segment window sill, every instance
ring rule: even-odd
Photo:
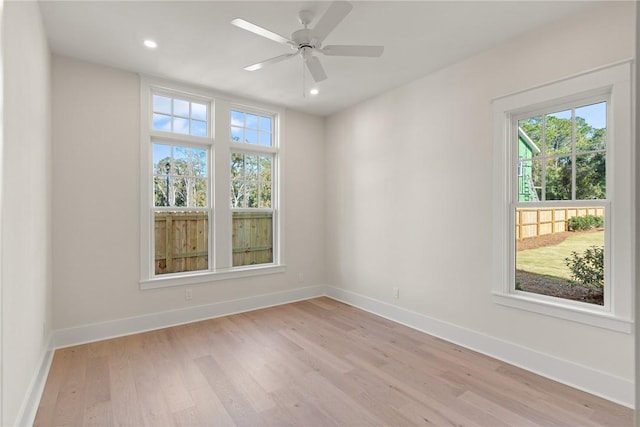
[[[543,296],[530,296],[523,292],[509,293],[493,292],[493,299],[495,303],[501,305],[528,311],[544,315],[576,322],[624,333],[631,334],[633,329],[633,321],[612,315],[610,312],[606,312],[599,306],[592,308],[579,306],[577,302],[575,306],[556,301],[556,298],[543,299]]]
[[[208,271],[170,274],[154,277],[154,278],[140,281],[140,289],[144,290],[202,283],[223,280],[264,275],[271,274],[282,273],[286,271],[286,265],[281,264],[277,265],[271,264],[257,266],[231,268],[215,271],[206,270]]]

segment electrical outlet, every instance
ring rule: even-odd
[[[190,288],[186,288],[185,291],[185,300],[190,301],[188,300],[192,300],[193,297],[192,293],[192,289]]]
[[[399,298],[399,288],[397,287],[393,287],[392,289],[393,293],[393,297],[397,299]]]

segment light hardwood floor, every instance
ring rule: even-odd
[[[35,421],[35,426],[330,426],[475,426],[631,426],[633,414],[631,410],[330,299],[318,298],[311,300],[145,333],[57,350]]]

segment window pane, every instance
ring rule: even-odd
[[[192,103],[191,106],[191,118],[194,119],[204,121],[206,122],[207,118],[207,105],[203,104],[196,103]]]
[[[163,113],[171,115],[171,98],[158,95],[153,95],[153,112]]]
[[[567,154],[571,152],[572,121],[571,120],[571,110],[565,110],[565,111],[549,114],[545,116],[545,139],[546,155],[563,154]]]
[[[600,305],[604,304],[604,207],[592,207],[586,208],[578,206],[563,208],[516,209],[516,255],[515,290],[534,293]]]
[[[243,142],[244,140],[244,132],[243,128],[236,127],[232,126],[231,129],[231,140],[235,142]]]
[[[521,120],[518,123],[518,152],[519,158],[528,159],[541,155],[542,116],[537,116]]]
[[[529,160],[527,161],[518,161],[518,202],[524,202],[537,201],[539,200],[538,195],[536,192],[536,186],[534,182],[533,171],[533,162]]]
[[[258,127],[258,116],[253,114],[246,114],[246,122],[245,127],[248,128],[253,129],[257,129]]]
[[[207,163],[208,165],[207,158],[207,150],[203,149],[199,149],[193,148],[191,152],[192,158],[190,161],[192,162],[193,176],[208,176]]]
[[[189,121],[190,120],[181,118],[175,117],[173,117],[173,131],[174,133],[185,134],[189,134]]]
[[[251,180],[258,180],[258,156],[252,155],[244,155],[245,167],[245,175],[246,179]]]
[[[259,129],[263,131],[271,132],[272,130],[272,118],[268,117],[261,116],[259,120]]]
[[[155,274],[159,275],[163,274],[190,271],[204,270],[208,269],[208,213],[204,212],[158,212],[154,213]]]
[[[545,196],[546,200],[571,200],[572,194],[571,190],[572,174],[571,168],[572,168],[570,157],[560,157],[553,159],[547,160],[546,165],[546,175]]]
[[[231,124],[232,126],[243,127],[245,126],[244,121],[244,113],[237,111],[233,111],[232,109],[231,114]]]
[[[245,132],[245,140],[244,142],[251,144],[257,144],[258,142],[258,133],[256,130],[246,129]]]
[[[208,207],[207,198],[207,182],[208,182],[206,178],[194,178],[194,205],[192,206],[199,207]]]
[[[191,135],[195,136],[199,136],[206,137],[207,135],[207,123],[203,121],[195,120],[191,120]]]
[[[271,182],[261,182],[259,185],[259,208],[272,208],[271,199]]]
[[[231,179],[244,179],[244,155],[236,153],[231,153]]]
[[[261,132],[259,132],[258,139],[258,141],[259,145],[266,146],[271,146],[272,144],[272,138],[271,133]]]
[[[533,201],[538,201],[542,200],[542,182],[543,172],[542,167],[543,163],[542,160],[533,160],[532,163],[532,183],[537,199]]]
[[[251,208],[258,208],[258,188],[257,181],[245,181],[244,185],[245,187],[245,201],[244,199],[245,205],[242,207]]]
[[[169,180],[164,177],[157,176],[153,178],[154,188],[154,206],[169,206],[168,191],[169,186],[167,181]]]
[[[204,149],[153,143],[154,173],[154,197],[156,206],[203,207],[207,207],[208,150]],[[170,163],[170,169],[165,168]]]
[[[233,266],[238,266],[271,263],[273,262],[273,214],[270,212],[234,212],[232,219],[232,236]]]
[[[232,180],[231,183],[231,195],[230,206],[233,208],[238,208],[246,206],[244,202],[245,198],[244,185],[244,180]]]
[[[173,115],[176,116],[184,117],[185,118],[189,118],[190,114],[189,102],[184,100],[174,99],[173,102]]]
[[[154,143],[152,148],[153,150],[153,163],[154,174],[165,174],[166,172],[165,165],[170,162],[171,156],[171,145],[158,144]]]
[[[270,181],[272,180],[271,175],[271,168],[272,158],[269,156],[260,156],[259,163],[260,161],[260,180],[263,181]]]
[[[158,130],[162,131],[171,132],[171,116],[153,113],[153,123],[152,127],[154,130]]]
[[[606,102],[599,103],[576,108],[576,150],[579,152],[605,149],[606,145],[607,111]]]
[[[606,164],[604,151],[600,153],[596,153],[576,156],[576,199],[580,200],[597,199],[606,199]]]

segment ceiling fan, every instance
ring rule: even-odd
[[[257,25],[240,18],[232,20],[231,24],[248,31],[271,40],[291,47],[294,52],[281,55],[244,67],[245,70],[252,71],[258,70],[268,65],[277,63],[296,56],[300,55],[314,80],[318,82],[325,80],[327,76],[321,63],[314,53],[315,52],[330,56],[376,57],[380,57],[384,50],[384,46],[346,45],[332,45],[322,46],[322,43],[326,38],[354,7],[348,1],[334,1],[312,29],[307,28],[315,16],[312,11],[306,10],[299,11],[298,19],[304,28],[294,32],[289,39]]]

